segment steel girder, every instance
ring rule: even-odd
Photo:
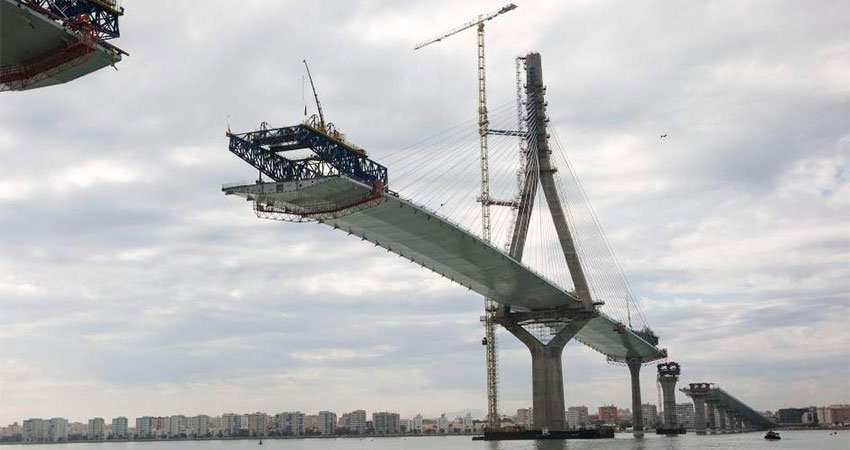
[[[101,1],[85,0],[16,0],[19,2],[48,15],[55,19],[63,21],[70,21],[75,24],[79,24],[79,15],[87,15],[87,19],[93,27],[95,36],[101,41],[120,37],[119,18],[123,13],[119,7],[111,8]]]
[[[367,184],[387,186],[388,179],[387,168],[366,157],[364,152],[324,134],[305,125],[298,125],[281,128],[268,128],[264,127],[259,130],[241,134],[228,134],[230,141],[229,150],[277,182],[296,181],[321,178],[331,176],[344,175]],[[304,148],[310,148],[317,156],[299,159],[289,159],[277,153]]]

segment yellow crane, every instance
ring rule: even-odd
[[[486,242],[491,242],[490,215],[490,207],[492,203],[490,196],[488,160],[488,130],[489,124],[486,101],[485,50],[484,28],[485,22],[517,8],[517,5],[511,3],[493,12],[480,15],[476,18],[447,32],[415,45],[414,51],[434,43],[473,27],[477,27],[478,97],[478,118],[480,145],[481,175],[481,191],[480,200],[482,207],[482,237]],[[491,299],[485,297],[485,336],[482,343],[486,346],[486,357],[488,412],[487,418],[489,429],[499,429],[501,420],[498,405],[498,370],[496,345],[495,324],[494,316],[498,305]]]

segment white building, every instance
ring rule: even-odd
[[[45,442],[66,442],[68,439],[68,423],[67,419],[61,418],[53,418],[44,421],[45,431]]]
[[[300,436],[304,434],[304,420],[305,414],[301,412],[283,412],[275,416],[276,422],[276,427],[278,434],[289,436]]]
[[[412,420],[412,431],[416,433],[421,433],[423,429],[423,418],[422,414],[417,414]]]
[[[584,427],[588,424],[588,416],[589,414],[587,406],[572,406],[568,408],[566,414],[567,424],[569,428],[576,429]]]
[[[522,427],[530,429],[533,425],[533,408],[518,408],[516,414],[516,425]]]
[[[186,417],[182,415],[169,416],[168,421],[167,436],[170,438],[178,438],[185,434],[186,422]]]
[[[264,413],[256,412],[252,414],[248,414],[247,426],[248,435],[254,437],[260,437],[267,436],[268,432],[268,416]]]
[[[317,430],[320,434],[325,435],[333,435],[335,431],[337,419],[337,415],[333,412],[327,411],[320,411],[318,414],[318,419]]]
[[[690,429],[694,429],[694,407],[693,403],[683,403],[675,405],[676,411],[676,417],[677,423],[680,427],[684,427]]]
[[[199,415],[193,417],[189,419],[188,430],[187,434],[192,437],[205,437],[210,432],[211,426],[211,418],[206,415]]]
[[[658,423],[658,410],[656,405],[652,404],[642,404],[641,407],[642,414],[643,416],[644,428],[647,429],[655,428]]]
[[[90,440],[101,440],[105,439],[106,435],[106,425],[104,419],[99,417],[88,420],[87,437]]]
[[[22,440],[25,443],[40,442],[44,442],[47,435],[46,431],[47,425],[43,419],[39,418],[32,418],[24,420],[21,428]]]
[[[121,416],[123,417],[117,417],[112,419],[111,426],[111,431],[112,439],[125,439],[129,437],[128,430],[128,418]]]
[[[348,421],[347,425],[350,433],[355,434],[361,434],[361,435],[366,433],[366,426],[367,418],[365,410],[356,410],[348,413]]]
[[[238,435],[241,427],[241,416],[231,413],[226,413],[221,415],[221,432],[223,436],[234,436]]]
[[[141,417],[137,417],[135,420],[135,436],[138,438],[148,438],[152,437],[153,433],[153,425],[151,416],[145,416]]]
[[[373,427],[376,434],[398,434],[400,431],[400,416],[398,413],[386,412],[375,412],[372,416]],[[446,426],[448,425],[448,421],[446,421]]]

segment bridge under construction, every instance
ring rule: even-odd
[[[116,65],[127,53],[106,41],[119,37],[119,19],[124,9],[117,5],[115,0],[0,0],[0,91],[21,91],[65,83],[105,67]]]
[[[222,189],[226,194],[241,196],[253,202],[258,217],[292,221],[316,221],[375,244],[497,302],[496,321],[525,344],[531,351],[534,425],[538,429],[565,430],[561,351],[572,338],[605,355],[611,361],[629,366],[636,435],[642,435],[641,404],[639,371],[643,364],[665,358],[667,351],[658,347],[658,337],[646,326],[636,328],[620,314],[615,318],[607,312],[616,306],[594,296],[565,213],[554,177],[557,168],[551,162],[540,54],[532,53],[521,58],[525,69],[524,123],[511,133],[524,141],[521,179],[513,206],[511,243],[505,252],[446,217],[393,191],[387,168],[373,160],[320,119],[277,129],[264,124],[259,130],[243,133],[228,133],[231,151],[261,172],[260,181],[227,185]],[[567,266],[573,289],[566,289],[521,261],[535,204],[539,203],[538,189],[542,192],[557,235],[556,243]],[[634,299],[612,299],[625,303],[628,314],[636,313]],[[289,156],[308,149],[310,155],[299,158]],[[262,174],[271,179],[263,182]]]

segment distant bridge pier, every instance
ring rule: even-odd
[[[563,311],[553,310],[536,310],[528,312],[510,312],[509,308],[505,307],[495,315],[495,322],[501,325],[529,348],[532,360],[533,425],[535,429],[554,431],[566,431],[562,360],[563,348],[595,314],[584,313],[565,315]]]
[[[676,415],[675,386],[679,378],[681,372],[680,365],[675,362],[666,362],[657,365],[658,372],[657,379],[661,386],[663,398],[663,424],[661,432],[665,434],[679,434],[679,428]]]
[[[730,421],[729,419],[730,425],[730,432],[735,433],[739,432],[740,420],[740,419],[737,413],[730,409],[729,413]]]
[[[694,430],[696,434],[702,435],[706,434],[706,415],[705,401],[710,392],[711,387],[711,383],[689,383],[690,395],[693,400],[694,406]]]
[[[708,430],[709,434],[717,434],[717,401],[712,398],[706,398],[706,409]]]
[[[719,433],[727,433],[727,422],[726,420],[727,416],[726,411],[722,408],[718,408],[717,411],[718,419],[718,423]]]

